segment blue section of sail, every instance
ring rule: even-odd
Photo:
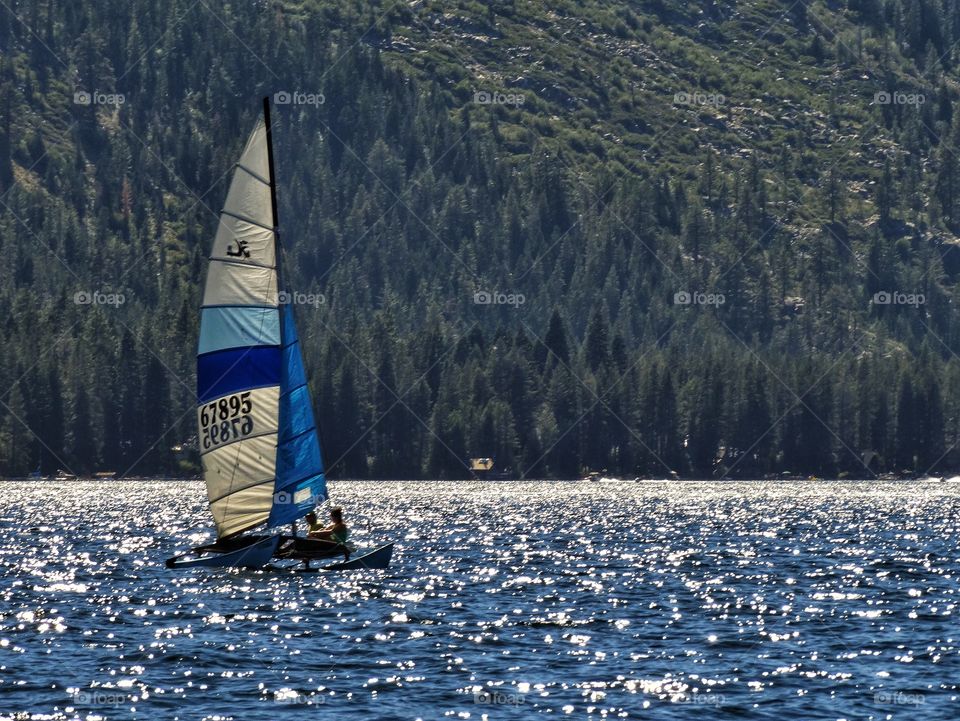
[[[198,402],[203,403],[212,399],[239,391],[254,388],[279,385],[281,378],[281,349],[277,346],[255,346],[219,351],[198,356]]]
[[[279,442],[282,444],[295,437],[300,436],[314,430],[315,426],[311,405],[309,390],[306,385],[302,385],[289,392],[289,402],[286,408],[288,414],[279,430]]]
[[[322,461],[315,431],[311,428],[311,431],[279,443],[278,448],[277,465],[278,469],[289,469],[288,480],[297,481],[304,475],[322,471]],[[283,486],[278,483],[278,490]]]
[[[283,335],[278,444],[274,504],[271,510],[268,526],[286,524],[302,517],[327,498],[326,480],[313,412],[291,306],[285,304],[280,312],[284,314],[282,326]]]
[[[198,354],[203,354],[225,349],[263,345],[280,346],[280,331],[279,314],[276,308],[272,307],[229,306],[231,307],[208,307],[203,309],[201,315],[201,325]]]

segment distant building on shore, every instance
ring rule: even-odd
[[[515,478],[513,472],[509,469],[505,468],[499,471],[495,470],[495,460],[491,457],[469,458],[469,467],[471,472],[478,478],[484,480],[507,480]]]

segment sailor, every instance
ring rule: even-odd
[[[308,513],[305,517],[309,525],[308,534],[308,538],[330,540],[340,544],[345,544],[349,535],[349,530],[343,519],[343,510],[339,507],[331,507],[330,512],[331,524],[325,527],[321,527],[315,512]]]

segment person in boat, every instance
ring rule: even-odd
[[[345,544],[349,535],[349,530],[343,519],[343,510],[339,507],[334,507],[330,509],[330,517],[331,521],[330,525],[324,527],[320,525],[316,513],[311,512],[305,517],[309,524],[308,534],[308,538],[322,540],[328,540],[341,544]]]

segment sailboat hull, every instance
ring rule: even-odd
[[[324,567],[320,570],[359,570],[368,569],[372,570],[383,569],[387,569],[391,560],[394,544],[390,543],[373,550],[369,553],[351,559],[347,561],[336,563]]]
[[[347,558],[356,549],[350,544],[341,544],[334,541],[298,536],[285,536],[281,538],[279,550],[275,554],[277,558],[286,558],[300,560],[311,560],[343,556]]]
[[[280,541],[280,536],[251,537],[251,543],[239,547],[223,551],[217,550],[217,545],[196,548],[190,553],[167,559],[166,564],[168,568],[213,567],[235,567],[258,568],[262,567],[268,563],[276,551]]]
[[[282,300],[284,287],[278,231],[277,201],[269,98],[264,98],[263,114],[248,137],[232,175],[210,253],[201,309],[197,356],[197,439],[210,508],[220,541],[167,560],[167,567],[264,567],[272,558],[298,560],[308,566],[312,559],[344,559],[330,568],[387,568],[392,550],[387,545],[352,560],[353,546],[302,538],[291,537],[243,535],[255,528],[282,528],[294,523],[328,499],[323,459],[292,304]]]
[[[390,543],[350,559],[351,554],[357,553],[357,549],[351,544],[341,544],[329,541],[302,537],[283,536],[280,547],[275,556],[279,559],[292,559],[306,562],[306,567],[297,571],[312,572],[320,570],[339,570],[384,569],[388,568],[392,555],[394,544]],[[309,561],[334,558],[343,555],[344,561],[316,569],[309,568]]]

